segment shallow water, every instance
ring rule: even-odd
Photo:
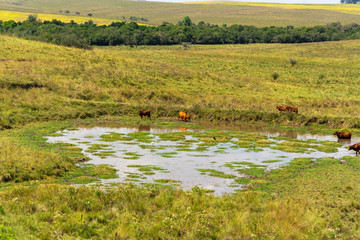
[[[110,128],[106,127],[81,128],[76,130],[58,132],[64,136],[48,137],[48,141],[52,143],[58,142],[71,143],[81,148],[83,153],[91,159],[88,163],[97,165],[102,164],[109,164],[118,170],[119,178],[103,180],[103,183],[123,182],[146,183],[153,183],[158,179],[164,179],[173,180],[187,191],[196,185],[211,190],[216,194],[230,193],[242,188],[240,184],[236,184],[234,179],[210,176],[206,173],[202,173],[197,169],[213,169],[239,177],[245,176],[225,164],[235,162],[246,162],[263,166],[267,170],[277,168],[289,162],[295,158],[306,157],[316,158],[329,157],[339,158],[349,155],[355,155],[354,152],[350,152],[344,147],[360,140],[359,138],[354,138],[348,142],[343,142],[336,153],[325,153],[314,150],[303,153],[290,153],[265,147],[259,152],[252,151],[248,148],[237,148],[233,142],[219,143],[215,146],[208,147],[206,151],[178,151],[177,147],[185,141],[171,141],[161,139],[157,134],[183,131],[195,133],[197,130],[156,128],[144,125],[135,128],[127,127]],[[286,136],[294,139],[305,140],[311,139],[337,142],[337,137],[332,135],[297,133],[293,131],[256,130],[252,129],[253,132],[270,137]],[[101,135],[115,133],[126,134],[140,132],[149,132],[152,139],[139,143],[137,139],[126,141],[102,141]],[[95,144],[107,144],[99,152],[113,151],[113,156],[99,156],[94,152],[89,152],[89,148]],[[139,167],[131,167],[131,165],[150,165],[162,168],[150,171],[152,175],[148,175],[143,171],[139,171]],[[185,136],[185,140],[194,140],[188,148],[194,150],[201,142],[190,134]],[[263,163],[268,160],[277,160],[279,162]],[[140,145],[144,146],[151,149],[143,149]],[[246,165],[236,166],[246,168]],[[277,139],[277,143],[282,141]]]

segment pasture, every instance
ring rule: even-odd
[[[129,21],[131,17],[136,17],[138,22],[153,25],[159,25],[165,22],[176,23],[181,20],[186,16],[190,16],[193,22],[197,23],[203,21],[213,24],[232,24],[253,25],[258,27],[271,26],[285,26],[292,25],[298,27],[305,26],[324,25],[333,22],[339,22],[346,24],[357,23],[360,19],[360,8],[355,5],[332,5],[270,4],[238,2],[205,2],[171,3],[161,2],[116,0],[105,0],[100,2],[95,0],[80,1],[46,0],[29,0],[25,1],[19,0],[0,0],[0,9],[7,10],[25,12],[30,12],[39,14],[61,14],[63,18],[74,18],[86,17],[90,14],[97,18],[113,19],[118,20],[125,20]],[[148,21],[139,20],[142,18]]]
[[[331,127],[357,127],[359,123],[357,114],[359,110],[359,89],[358,64],[360,41],[327,42],[321,43],[287,45],[275,44],[263,44],[208,46],[196,45],[185,51],[181,46],[143,46],[135,48],[124,47],[100,47],[93,50],[83,50],[1,36],[0,40],[4,51],[0,52],[1,65],[0,69],[1,99],[0,127],[7,128],[33,121],[95,117],[101,115],[137,115],[138,109],[150,109],[155,117],[176,117],[180,109],[190,114],[194,120],[198,119],[233,122],[240,121],[260,121],[270,123],[282,123],[294,125],[326,124]],[[276,109],[277,105],[288,105],[298,107],[299,115],[287,114]],[[293,66],[289,61],[290,57],[298,62]]]
[[[329,134],[344,127],[349,127],[355,142],[358,138],[359,84],[358,68],[360,41],[329,42],[291,45],[269,44],[191,46],[185,50],[182,46],[98,47],[90,51],[19,39],[8,36],[0,36],[0,110],[0,182],[0,239],[149,239],[153,238],[206,239],[255,239],[260,236],[264,239],[310,239],[359,238],[359,164],[354,152],[350,152],[332,135],[327,139],[297,139],[301,134],[273,137],[251,131],[245,133],[236,127],[241,123],[260,129],[296,129],[307,134],[314,131]],[[208,190],[194,187],[189,192],[175,187],[178,180],[159,176],[169,169],[157,162],[151,165],[139,161],[146,155],[135,146],[141,147],[146,153],[169,162],[182,154],[205,160],[215,156],[210,162],[213,167],[196,167],[199,175],[210,178],[235,180],[236,193],[220,196],[211,195]],[[46,137],[58,139],[84,128],[117,126],[137,127],[140,132],[107,132],[98,137],[87,133],[83,139],[73,136],[66,141],[51,144]],[[114,183],[105,186],[96,184],[118,177],[119,173],[113,166],[87,162],[91,156],[100,161],[111,158],[118,153],[126,162],[128,184]],[[249,156],[276,152],[273,158],[259,158],[257,163],[246,163],[240,159],[222,162],[222,157],[235,150]],[[177,128],[178,132],[147,134],[148,128],[142,125],[150,125],[164,129]],[[277,111],[277,105],[297,106],[299,114]],[[190,123],[176,120],[180,110],[192,116]],[[157,176],[156,181],[137,187],[137,180]],[[138,110],[151,109],[151,118],[140,118]],[[168,142],[152,146],[154,139]],[[73,185],[95,182],[94,186]],[[175,150],[170,146],[173,141],[178,142]],[[126,151],[112,148],[128,146]],[[263,166],[275,166],[267,171]]]

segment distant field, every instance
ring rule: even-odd
[[[78,23],[83,23],[88,21],[91,20],[95,23],[101,25],[106,25],[110,24],[115,21],[115,22],[119,20],[111,19],[97,18],[81,16],[71,16],[56,14],[32,13],[34,12],[20,12],[10,11],[0,10],[0,20],[4,21],[13,20],[18,21],[22,21],[27,19],[29,15],[33,15],[38,17],[36,18],[43,21],[46,20],[51,20],[55,19],[59,20],[63,22],[69,22],[73,20]]]
[[[326,10],[345,13],[355,14],[359,15],[360,13],[360,6],[352,4],[351,5],[347,4],[291,4],[269,3],[261,3],[247,2],[225,1],[198,1],[194,2],[188,1],[190,2],[186,2],[183,4],[202,4],[209,5],[207,4],[226,5],[236,6],[239,5],[246,6],[267,7],[287,9],[297,9],[322,10]]]
[[[174,3],[135,1],[121,0],[117,1],[113,0],[105,0],[101,1],[89,0],[70,1],[66,0],[0,0],[0,9],[7,10],[27,12],[61,14],[67,16],[75,15],[77,17],[82,16],[86,16],[90,13],[95,17],[110,19],[129,20],[131,16],[147,19],[149,21],[138,21],[142,23],[157,25],[167,22],[176,23],[184,18],[184,16],[189,16],[196,23],[202,20],[214,24],[239,24],[261,26],[285,26],[289,25],[298,26],[306,26],[323,25],[332,22],[341,22],[345,24],[360,22],[360,6],[352,5],[297,5],[275,4],[255,3],[233,2],[202,2]]]

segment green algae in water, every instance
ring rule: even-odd
[[[219,149],[221,150],[215,150],[214,153],[219,153],[224,154],[228,153],[226,151]]]
[[[92,155],[98,156],[102,158],[105,158],[111,156],[116,156],[114,155],[115,151],[101,151],[96,153],[95,153]]]
[[[259,148],[250,148],[245,151],[246,152],[258,152],[265,151],[263,149]]]
[[[167,152],[163,153],[156,153],[159,155],[166,158],[171,158],[176,157],[174,155],[178,154],[176,153],[178,152]]]
[[[133,137],[126,136],[125,134],[121,133],[112,133],[108,134],[104,134],[100,136],[101,139],[99,140],[104,141],[110,142],[119,141],[130,141],[134,139]]]
[[[210,176],[222,178],[229,178],[231,179],[237,177],[231,174],[226,174],[223,172],[213,169],[196,169],[200,172],[206,174],[206,173]]]
[[[238,145],[236,146],[238,146],[242,148],[250,148],[252,146],[252,142],[248,141],[238,140],[240,141],[235,141],[231,143]]]
[[[157,166],[151,165],[128,165],[128,167],[134,168],[138,168],[139,171],[144,172],[161,171],[167,170],[165,169]]]
[[[190,154],[187,156],[200,157],[210,157],[210,155],[202,154]],[[214,163],[213,161],[212,163]]]
[[[154,179],[154,182],[161,183],[179,183],[180,181],[168,179]]]
[[[189,135],[193,135],[192,134],[191,132],[168,132],[170,133],[165,133],[157,135],[161,138],[160,139],[167,141],[165,140],[172,141],[178,141],[185,140],[185,136]]]
[[[281,162],[281,160],[264,160],[266,161],[262,161],[262,163],[272,163]]]

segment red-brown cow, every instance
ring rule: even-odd
[[[287,109],[287,107],[285,106],[277,106],[276,108],[280,111],[286,111]]]
[[[297,115],[298,113],[298,108],[297,107],[293,107],[287,106],[287,111],[296,113]]]
[[[140,109],[139,114],[142,120],[143,116],[148,116],[149,119],[150,117],[150,110],[141,110]]]
[[[333,135],[337,135],[338,139],[351,139],[351,133],[349,132],[341,132],[335,131]]]
[[[356,156],[357,156],[360,150],[360,143],[355,143],[357,144],[351,145],[349,146],[348,150],[354,150],[356,152]]]
[[[286,111],[293,112],[297,114],[298,114],[298,109],[297,107],[293,107],[286,105],[288,106],[277,106],[277,109],[280,111]]]
[[[180,111],[179,114],[178,118],[182,119],[180,120],[186,121],[187,119],[189,122],[191,117],[184,112],[182,111]]]

